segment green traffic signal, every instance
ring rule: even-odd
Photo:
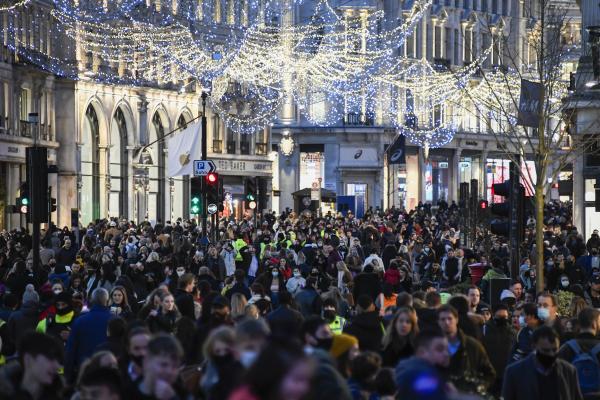
[[[29,203],[28,198],[21,198],[21,204],[24,205],[28,205]]]
[[[191,202],[192,203],[191,208],[191,212],[194,214],[199,214],[200,212],[200,199],[197,197],[192,197]]]
[[[255,201],[255,196],[252,194],[248,194],[246,197],[247,200],[250,201]]]

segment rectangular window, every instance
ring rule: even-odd
[[[20,120],[24,121],[28,121],[29,107],[29,91],[26,89],[21,89],[19,100]]]
[[[469,62],[472,60],[471,55],[472,43],[472,32],[470,31],[465,30],[464,35],[464,62]]]
[[[456,66],[460,64],[459,53],[459,31],[458,29],[454,29],[454,34],[453,43],[454,41],[453,50],[453,62]]]
[[[427,24],[426,27],[426,44],[427,42],[426,51],[426,57],[429,61],[430,60],[432,59],[433,47],[431,44],[433,37],[434,32],[433,27],[431,24]]]
[[[415,47],[416,27],[413,31],[412,35],[406,38],[406,56],[410,58],[414,58],[415,56]]]
[[[494,14],[498,14],[498,0],[492,0],[492,13]]]
[[[441,46],[441,31],[442,33],[441,27],[435,25],[434,30],[435,47],[434,52],[434,58],[438,58],[442,57]]]
[[[422,58],[423,54],[422,53],[422,45],[421,45],[423,38],[423,31],[422,24],[418,23],[416,30],[416,45],[415,43],[416,49],[416,58],[418,59]]]
[[[452,41],[451,34],[452,30],[449,28],[445,28],[444,31],[444,46],[442,50],[442,56],[450,61],[452,57],[452,50],[451,46],[453,42]]]

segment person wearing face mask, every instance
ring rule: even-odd
[[[306,284],[306,281],[298,268],[294,268],[292,277],[290,277],[286,283],[286,287],[288,292],[293,296],[297,294]]]
[[[541,326],[543,323],[538,316],[536,303],[525,303],[522,308],[518,323],[520,327],[516,338],[516,342],[511,353],[511,361],[517,361],[523,359],[532,352],[531,336],[532,336],[534,330]]]
[[[266,347],[269,342],[271,331],[264,319],[244,319],[235,326],[235,353],[238,360],[246,370],[254,364],[262,350]],[[287,334],[289,330],[284,333]]]
[[[67,340],[70,332],[71,326],[75,318],[75,314],[73,308],[71,295],[66,292],[62,291],[55,295],[54,306],[55,304],[55,313],[49,315],[38,323],[36,329],[37,332],[44,333],[51,335],[62,341],[63,345]]]
[[[205,363],[203,367],[203,374],[200,383],[201,390],[206,400],[214,400],[227,399],[232,390],[238,385],[241,379],[244,369],[240,362],[234,356],[236,341],[235,331],[230,327],[226,326],[222,326],[212,331],[205,342],[203,348]]]
[[[483,332],[482,343],[496,372],[496,379],[489,391],[496,395],[500,394],[502,383],[502,378],[505,369],[510,359],[510,353],[516,342],[516,336],[509,319],[509,308],[504,304],[497,304],[493,306],[494,316],[483,327]]]
[[[532,340],[535,352],[524,359],[508,366],[505,373],[502,391],[503,400],[582,400],[583,396],[579,386],[576,368],[564,360],[557,358],[559,347],[559,338],[556,332],[548,326],[543,326],[533,331]]]
[[[326,298],[323,303],[323,319],[328,322],[329,326],[331,330],[334,335],[338,335],[342,333],[344,328],[346,324],[346,319],[340,316],[337,311],[337,305],[336,301],[332,298]]]
[[[539,319],[543,321],[544,324],[553,328],[562,340],[564,330],[561,323],[558,317],[558,301],[556,296],[551,294],[547,292],[543,292],[538,295],[537,304],[538,308],[537,312]]]

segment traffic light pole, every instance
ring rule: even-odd
[[[201,158],[203,161],[207,160],[207,127],[206,108],[206,104],[207,94],[204,90],[201,95],[202,103],[202,115],[201,122],[202,136],[201,149],[202,153]],[[202,205],[201,209],[202,215],[202,232],[204,236],[208,239],[207,224],[207,196],[206,191],[207,187],[203,178],[202,183]]]

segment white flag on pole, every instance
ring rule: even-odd
[[[201,123],[199,121],[193,124],[189,124],[184,130],[168,139],[168,158],[167,173],[168,177],[187,175],[193,175],[193,160],[201,160]]]

